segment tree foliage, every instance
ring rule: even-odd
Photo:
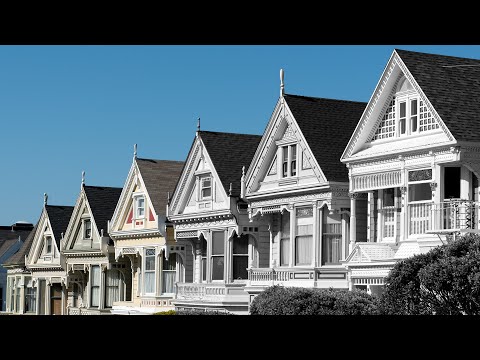
[[[441,315],[480,314],[480,236],[476,234],[469,234],[458,238],[452,243],[435,248],[424,254],[416,255],[410,258],[398,262],[390,272],[385,281],[385,290],[381,298],[381,311],[386,314],[437,314]]]
[[[378,314],[378,299],[370,295],[363,291],[357,290],[352,291],[335,289],[302,288],[300,287],[285,287],[276,285],[268,288],[255,297],[251,303],[250,310],[250,315],[355,315]]]

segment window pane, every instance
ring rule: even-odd
[[[212,254],[215,255],[220,255],[224,254],[224,232],[214,232],[216,231],[212,232]]]
[[[91,266],[91,277],[92,285],[95,286],[99,286],[100,284],[100,267],[97,265],[93,265],[95,266]]]
[[[280,266],[288,266],[289,264],[289,253],[290,243],[289,239],[281,239],[280,244]]]
[[[51,253],[52,249],[52,239],[49,235],[46,239],[46,253],[49,254]]]
[[[296,174],[296,152],[297,147],[296,145],[292,145],[291,148],[291,176],[295,176]]]
[[[244,280],[248,279],[248,273],[247,269],[248,265],[248,256],[234,256],[233,259],[233,278],[234,280],[238,280],[240,279]]]
[[[175,253],[170,253],[169,256],[168,260],[163,259],[163,270],[175,270],[176,268],[176,262],[177,254]]]
[[[390,206],[394,206],[394,188],[383,189],[383,207]]]
[[[295,261],[296,265],[311,265],[312,247],[312,242],[313,236],[296,236],[295,253]]]
[[[105,300],[105,307],[112,307],[114,302],[120,301],[120,274],[118,270],[106,270],[106,277]]]
[[[415,184],[409,185],[408,189],[409,193],[409,201],[420,201],[431,200],[432,198],[432,193],[431,188],[429,183],[423,183],[419,184]]]
[[[284,212],[281,216],[281,238],[289,238],[290,236],[290,213],[288,212]]]
[[[282,175],[283,177],[287,177],[288,175],[287,171],[288,167],[288,147],[282,147],[282,159],[283,157],[282,166]]]
[[[202,189],[202,198],[206,198],[211,196],[211,188],[206,188]]]
[[[202,280],[205,281],[206,281],[207,271],[207,260],[204,256],[204,259],[203,257],[201,261],[202,263]]]
[[[153,270],[154,272],[155,268],[155,256],[146,256],[145,259],[145,269],[146,271]]]
[[[209,178],[205,178],[201,181],[203,182],[203,186],[204,188],[212,186],[211,185],[211,178],[207,177]]]
[[[214,256],[216,257],[212,257],[212,280],[223,280],[224,260],[223,256]]]
[[[202,239],[201,242],[201,254],[202,256],[206,256],[207,252],[207,241],[204,239]]]
[[[411,106],[410,113],[411,111],[411,116],[417,115],[417,100],[415,99],[413,100],[411,100]]]
[[[404,102],[400,103],[400,108],[399,106],[400,114],[400,118],[402,118],[406,117],[406,104],[407,103]]]
[[[155,272],[145,272],[144,275],[144,293],[153,293],[155,288],[154,286],[155,276]]]
[[[168,270],[164,271],[163,270],[162,279],[162,293],[174,293],[174,289],[175,277],[176,274],[174,270]]]
[[[243,236],[239,237],[235,237],[233,240],[233,254],[247,254],[248,256],[248,236],[241,235]]]

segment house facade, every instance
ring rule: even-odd
[[[256,221],[250,222],[244,197],[245,183],[245,172],[261,139],[260,135],[255,135],[202,131],[198,130],[191,147],[168,208],[168,218],[174,226],[175,243],[186,247],[185,280],[177,282],[174,304],[176,310],[201,309],[205,311],[227,311],[235,313],[245,313],[248,309],[248,294],[244,291],[248,278],[247,268],[249,263],[255,266],[265,266],[268,262],[268,237],[259,237],[260,232],[265,230]]]
[[[36,304],[36,291],[32,281],[31,272],[25,267],[25,258],[29,251],[32,244],[34,235],[38,226],[35,225],[17,252],[11,256],[3,263],[3,267],[7,270],[6,312],[13,314],[35,314]]]
[[[340,263],[349,255],[350,223],[350,199],[348,189],[348,172],[339,159],[350,135],[367,103],[284,94],[283,88],[283,72],[281,72],[281,94],[246,175],[246,197],[250,220],[262,223],[260,237],[268,238],[265,256],[268,260],[261,266],[249,266],[247,290],[251,301],[255,295],[272,285],[329,288],[349,288],[345,267]],[[360,232],[366,224],[366,218],[358,216],[356,229]],[[359,199],[359,207],[366,206],[366,199]]]
[[[110,314],[114,302],[123,300],[131,296],[129,292],[131,281],[131,274],[129,265],[127,261],[115,262],[115,253],[113,242],[108,233],[108,224],[123,188],[112,187],[90,186],[85,185],[83,176],[82,179],[81,189],[64,234],[61,251],[64,261],[64,268],[67,277],[64,283],[67,294],[66,305],[66,315],[97,315]]]
[[[368,218],[367,232],[363,231],[363,237],[351,238],[350,254],[344,263],[350,277],[349,288],[362,288],[372,293],[381,293],[385,277],[396,262],[418,253],[423,253],[437,246],[453,240],[460,234],[479,231],[478,207],[480,164],[480,145],[479,96],[480,60],[453,57],[399,50],[394,50],[364,112],[360,119],[340,159],[349,169],[349,190],[352,196],[351,223],[360,215]],[[366,209],[358,207],[358,199],[366,196],[368,200]]]
[[[171,301],[174,297],[175,291],[174,282],[184,282],[191,274],[184,271],[186,264],[190,262],[188,244],[176,244],[173,235],[173,227],[168,223],[166,214],[169,195],[173,193],[175,186],[184,164],[180,161],[160,160],[137,158],[135,145],[134,158],[123,189],[111,218],[109,232],[114,242],[115,253],[114,258],[117,263],[124,262],[129,273],[128,296],[120,301],[113,303],[112,314],[146,314],[173,309]]]
[[[33,234],[32,243],[28,251],[25,256],[25,266],[30,275],[24,278],[25,304],[24,313],[31,313],[39,315],[62,315],[66,314],[67,296],[66,288],[67,280],[67,274],[65,270],[65,262],[61,250],[61,244],[65,231],[73,210],[73,206],[68,206],[48,205],[46,193],[43,209]]]
[[[13,255],[18,252],[30,232],[33,228],[33,224],[25,222],[17,222],[9,226],[0,226],[0,312],[6,311],[7,291],[7,270],[2,264]]]

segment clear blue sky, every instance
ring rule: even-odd
[[[197,118],[201,117],[202,130],[262,134],[279,96],[279,69],[285,68],[285,93],[360,101],[368,101],[394,48],[464,57],[480,58],[480,45],[435,46],[383,45],[336,45],[286,46],[282,45],[148,46],[63,46],[0,46],[0,225],[10,225],[16,221],[37,222],[43,205],[43,192],[49,193],[48,203],[54,205],[74,205],[80,190],[81,172],[86,171],[86,185],[123,187],[132,161],[134,143],[138,143],[138,157],[160,159],[185,160],[196,131]]]

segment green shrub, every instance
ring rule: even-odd
[[[434,248],[427,253],[413,256],[397,263],[386,278],[384,291],[381,297],[381,311],[386,314],[437,314],[441,315],[480,314],[480,236],[476,234],[469,234],[458,238],[452,243]]]
[[[174,310],[166,310],[168,311],[164,311],[153,313],[153,315],[177,315],[176,311]]]
[[[341,289],[325,289],[293,287],[285,287],[276,285],[268,288],[255,297],[250,306],[250,315],[356,315],[379,314],[378,305],[378,299],[374,296],[372,296],[363,291],[357,290],[350,291]]]

